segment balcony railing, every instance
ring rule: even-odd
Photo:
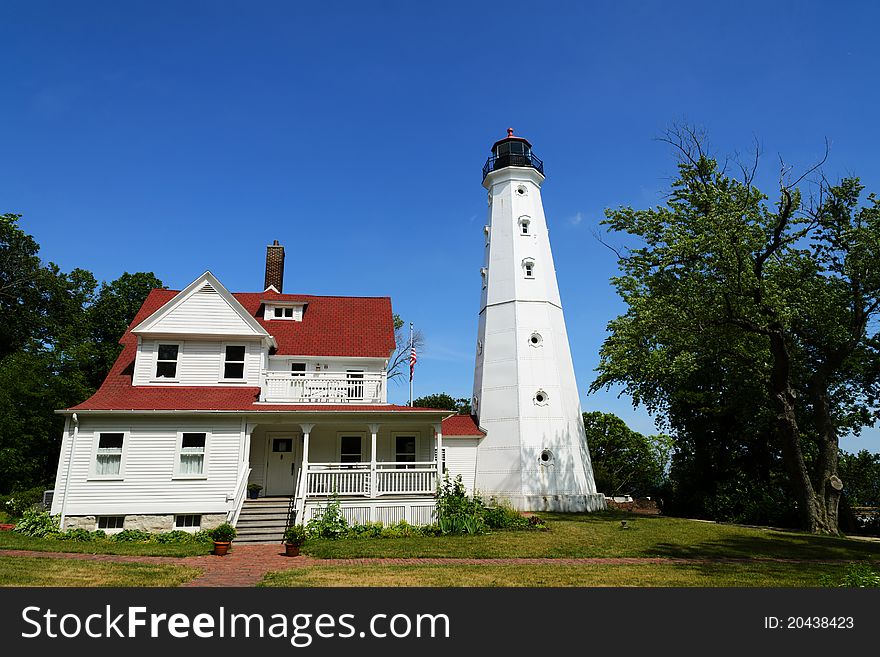
[[[265,376],[265,384],[263,400],[268,402],[344,404],[348,403],[367,404],[385,403],[384,392],[385,373],[369,373],[321,372],[293,373],[282,371],[266,371]]]
[[[532,153],[524,154],[511,153],[498,156],[493,155],[488,158],[482,170],[482,181],[492,171],[512,166],[521,167],[530,167],[535,169],[543,175],[544,171],[544,165],[543,161]]]
[[[327,497],[333,495],[375,497],[386,495],[431,495],[437,490],[437,463],[432,462],[380,462],[376,464],[376,487],[374,492],[371,485],[371,464],[367,462],[345,463],[309,463],[307,469],[305,497]]]

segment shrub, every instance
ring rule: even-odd
[[[820,579],[822,586],[831,587],[872,588],[880,588],[880,573],[876,572],[869,566],[865,564],[850,563],[846,573],[839,581],[835,581],[829,576],[824,576]]]
[[[43,537],[52,536],[59,533],[59,516],[51,516],[48,512],[39,510],[35,508],[25,510],[13,531],[29,536],[36,537]]]
[[[162,544],[181,543],[187,543],[194,542],[193,534],[180,530],[175,530],[167,532],[161,533],[154,535],[155,542]]]
[[[307,530],[301,525],[293,525],[285,530],[283,537],[283,543],[296,546],[300,546],[307,540]]]
[[[491,529],[526,529],[530,527],[530,519],[522,515],[508,503],[503,501],[499,502],[493,500],[493,505],[486,507],[483,512],[483,520],[487,527]]]
[[[118,542],[149,542],[153,540],[155,535],[146,531],[134,529],[125,529],[110,536],[110,540]]]
[[[338,495],[334,493],[320,514],[307,523],[306,528],[309,537],[336,539],[346,536],[349,532],[349,526],[341,510],[341,504]]]
[[[437,522],[443,534],[477,534],[484,533],[485,529],[483,518],[485,508],[481,498],[477,495],[469,497],[463,484],[461,475],[457,476],[452,482],[446,474],[443,484],[439,487],[435,513],[436,513]]]
[[[212,543],[214,539],[213,540],[212,532],[207,530],[200,530],[190,535],[193,542],[200,543]]]
[[[380,538],[384,529],[383,525],[377,522],[375,523],[370,523],[350,526],[346,538]]]
[[[106,534],[103,530],[91,531],[80,528],[76,528],[74,529],[70,529],[57,535],[56,538],[60,540],[82,542],[94,542],[94,541],[106,538]]]
[[[211,535],[214,541],[221,542],[230,542],[236,537],[237,533],[236,529],[230,523],[223,523],[212,530]]]
[[[8,495],[0,497],[0,508],[8,513],[13,517],[18,517],[23,516],[26,511],[42,504],[43,494],[46,487],[40,486],[20,491],[15,491]]]

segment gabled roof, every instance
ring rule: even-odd
[[[261,332],[274,337],[278,355],[388,358],[395,347],[391,303],[389,297],[333,297],[281,294],[271,290],[266,292],[231,294],[232,299],[259,328]],[[129,327],[120,340],[123,349],[100,388],[92,397],[69,410],[240,410],[245,411],[294,410],[310,410],[305,406],[257,404],[259,388],[250,387],[132,386],[132,379],[138,339],[132,329],[149,328],[152,321],[163,316],[185,297],[183,292],[201,289],[196,283],[208,282],[219,291],[220,283],[207,272],[184,291],[157,289],[151,291]],[[262,299],[305,303],[307,308],[302,321],[278,320],[263,320]],[[345,405],[346,410],[385,410],[389,411],[420,410],[406,407],[380,405],[373,408]],[[311,410],[333,410],[326,406],[317,406]]]
[[[133,333],[145,335],[150,334],[205,334],[228,335],[232,337],[259,337],[271,340],[270,334],[210,272],[206,271],[189,285],[139,323],[129,330]],[[186,306],[190,306],[190,312],[184,313]],[[194,321],[193,317],[198,317],[198,324]],[[175,321],[175,315],[184,315],[179,317]]]

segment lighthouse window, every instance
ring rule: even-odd
[[[524,274],[526,278],[534,278],[534,264],[535,264],[533,260],[528,259],[523,261],[522,266],[523,264]]]
[[[530,220],[528,216],[523,216],[519,218],[520,231],[522,235],[530,235]]]
[[[536,332],[530,335],[529,342],[530,346],[537,347],[541,346],[542,342],[542,336]]]
[[[547,406],[549,398],[546,392],[542,390],[540,390],[535,393],[534,400],[534,404],[541,406]]]

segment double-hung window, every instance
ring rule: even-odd
[[[340,462],[345,463],[359,463],[362,459],[362,437],[358,435],[344,435],[340,437]]]
[[[180,439],[180,446],[178,460],[177,474],[183,476],[198,476],[205,474],[205,458],[206,452],[207,434],[202,432],[182,432]]]
[[[416,460],[416,440],[415,436],[395,436],[395,456],[396,468],[401,469],[415,467],[403,465],[407,463],[414,463]]]
[[[241,380],[245,378],[245,367],[246,347],[241,345],[226,345],[224,351],[223,379]]]
[[[102,476],[107,476],[120,475],[124,440],[124,433],[100,433],[98,436],[98,445],[96,453],[95,471],[95,475]]]
[[[157,353],[156,370],[155,377],[160,378],[177,379],[177,374],[179,351],[179,344],[159,344]]]

